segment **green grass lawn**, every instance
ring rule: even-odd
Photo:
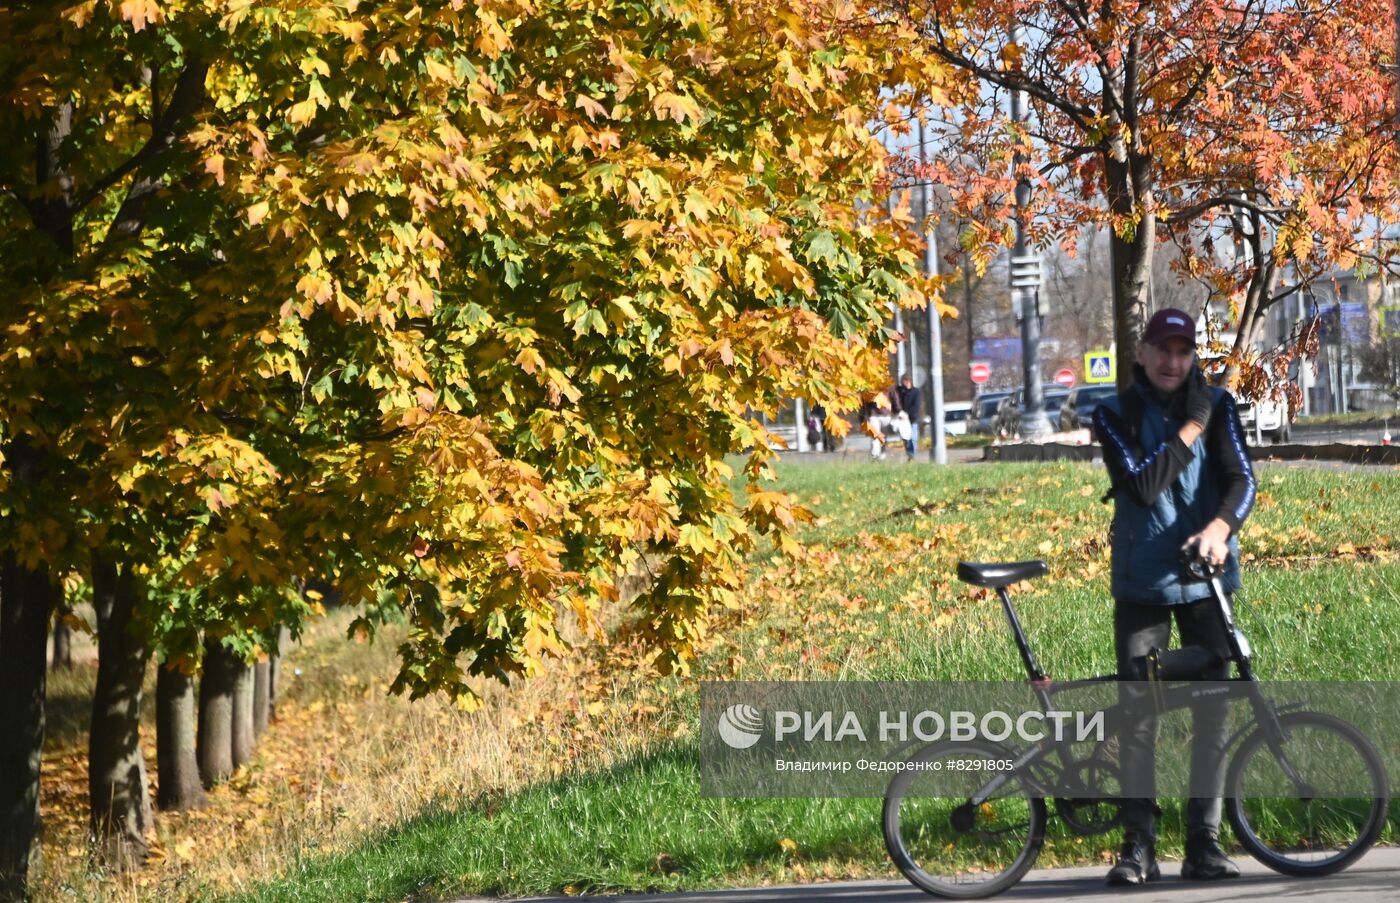
[[[1046,558],[1051,575],[1016,590],[1016,606],[1044,667],[1059,678],[1112,670],[1111,617],[1105,539],[1111,509],[1097,502],[1107,483],[1100,469],[1075,463],[938,467],[860,463],[792,464],[780,469],[782,483],[820,516],[805,532],[806,558],[797,562],[765,553],[755,560],[750,604],[723,624],[724,639],[711,647],[691,677],[656,679],[672,689],[676,714],[695,725],[699,679],[1019,679],[1023,673],[995,596],[954,581],[956,561]],[[692,731],[677,738],[657,738],[648,750],[608,770],[574,772],[510,795],[487,797],[428,812],[341,855],[312,857],[237,901],[394,901],[479,893],[514,895],[564,891],[637,890],[893,875],[879,835],[879,800],[711,799],[699,794],[697,745]],[[1390,678],[1400,642],[1400,570],[1394,552],[1400,520],[1400,472],[1260,468],[1257,510],[1242,536],[1246,586],[1238,601],[1238,619],[1253,641],[1257,671],[1264,679],[1353,680]],[[1042,864],[1100,861],[1117,837],[1073,838],[1053,821]],[[1179,853],[1180,805],[1163,800],[1162,852]]]

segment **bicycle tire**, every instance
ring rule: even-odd
[[[1290,789],[1261,725],[1243,741],[1231,762],[1226,779],[1227,813],[1238,841],[1256,859],[1274,871],[1294,877],[1316,877],[1338,872],[1353,863],[1372,846],[1385,826],[1388,809],[1388,783],[1384,766],[1374,746],[1356,727],[1341,719],[1319,712],[1299,711],[1279,715],[1285,754],[1303,780],[1330,781],[1336,790],[1344,780],[1349,797],[1278,795],[1256,795],[1265,787]]]
[[[893,862],[912,884],[933,895],[953,899],[974,899],[993,896],[1015,885],[1033,865],[1044,843],[1047,813],[1044,799],[1033,795],[1023,781],[1014,775],[994,797],[975,809],[967,802],[973,793],[996,775],[995,771],[938,772],[940,797],[919,793],[918,780],[925,775],[913,769],[897,773],[886,793],[881,822],[886,846]],[[1010,760],[1009,751],[992,743],[946,741],[925,746],[908,759],[910,763],[954,760]],[[966,775],[966,795],[949,798],[945,789]],[[960,826],[958,822],[970,818],[972,823]]]

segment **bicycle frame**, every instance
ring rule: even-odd
[[[1071,753],[1076,741],[1067,739],[1055,740],[1039,740],[1017,754],[1010,769],[992,778],[970,798],[971,805],[978,805],[990,798],[1013,776],[1023,781],[1039,795],[1045,797],[1066,796],[1067,788],[1054,786],[1036,773],[1041,768],[1049,768],[1058,775],[1065,775],[1074,765],[1087,760],[1075,758]],[[1217,701],[1247,700],[1257,709],[1262,708],[1277,727],[1277,713],[1302,708],[1302,703],[1275,708],[1262,693],[1256,681],[1240,678],[1213,682],[1207,688],[1189,684],[1163,687],[1153,708],[1157,714],[1194,707],[1208,693]],[[1120,702],[1100,710],[1105,717],[1106,736],[1116,736],[1121,726],[1131,718],[1140,717],[1142,703]],[[1062,692],[1103,683],[1118,682],[1118,677],[1107,675],[1053,685],[1044,689],[1045,711],[1050,711],[1049,699]],[[1233,748],[1238,740],[1266,721],[1256,716],[1234,731],[1225,744],[1225,750]],[[1271,740],[1271,746],[1287,777],[1300,786],[1304,786],[1286,759],[1277,740]],[[1052,761],[1058,755],[1059,765]]]
[[[1250,644],[1235,624],[1233,607],[1216,574],[1209,577],[1213,601],[1227,640],[1229,659],[1236,667],[1237,675],[1221,681],[1212,681],[1210,690],[1190,685],[1165,686],[1158,691],[1156,711],[1163,712],[1192,707],[1207,692],[1227,702],[1244,699],[1250,702],[1253,719],[1235,731],[1225,744],[1227,750],[1257,725],[1264,726],[1269,746],[1287,777],[1301,789],[1306,786],[1288,760],[1282,746],[1282,731],[1277,714],[1297,707],[1276,708],[1264,695],[1252,670]],[[1001,586],[996,589],[1031,685],[1044,712],[1052,711],[1052,699],[1062,692],[1121,681],[1119,674],[1103,675],[1057,683],[1042,668],[1026,635],[1006,587]],[[1011,771],[994,777],[969,800],[972,805],[979,805],[992,797],[1014,773],[1042,796],[1056,796],[1057,792],[1035,776],[1034,770],[1043,764],[1064,775],[1075,761],[1069,754],[1071,742],[1041,740],[1024,750],[1014,761]],[[1129,705],[1120,702],[1103,710],[1106,723],[1116,725],[1128,717]],[[1060,765],[1049,764],[1047,760],[1056,755],[1060,757]]]
[[[1149,726],[1140,719],[1192,707],[1216,725],[1215,712],[1198,708],[1227,709],[1231,701],[1248,700],[1250,717],[1219,748],[1225,792],[1224,809],[1240,845],[1268,868],[1297,878],[1333,874],[1365,855],[1384,830],[1389,794],[1385,765],[1375,745],[1353,724],[1300,703],[1281,706],[1268,697],[1253,673],[1249,643],[1235,625],[1233,609],[1216,573],[1195,573],[1196,579],[1210,586],[1210,598],[1226,636],[1221,648],[1162,657],[1147,655],[1146,687],[1119,687],[1116,705],[1097,695],[1092,702],[1056,699],[1068,691],[1123,683],[1117,673],[1055,683],[1039,664],[1006,587],[1048,573],[1043,560],[1005,563],[958,563],[959,579],[996,590],[1043,717],[1079,714],[1077,736],[1059,729],[1021,747],[994,741],[934,740],[908,758],[909,767],[894,777],[886,791],[881,823],[886,846],[896,866],[914,885],[936,896],[965,899],[991,896],[1009,888],[1031,868],[1045,843],[1051,802],[1068,830],[1083,837],[1107,832],[1122,822],[1124,796],[1155,796],[1155,775],[1125,773],[1130,746],[1113,753],[1112,740],[1123,737],[1141,744]],[[1364,774],[1360,803],[1332,807],[1322,786],[1304,782],[1300,770],[1315,769],[1322,782],[1340,763],[1354,762]],[[915,790],[916,771],[969,772],[970,783],[946,793],[934,780]],[[1201,774],[1213,781],[1215,772],[1192,760],[1189,796],[1223,795],[1195,784]],[[1207,682],[1192,677],[1217,671],[1223,654],[1235,665],[1235,675]],[[930,797],[929,802],[905,808],[911,797]],[[1099,730],[1084,731],[1086,713]],[[1319,758],[1318,738],[1327,745]]]

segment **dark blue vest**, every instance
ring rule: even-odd
[[[1195,457],[1169,488],[1161,493],[1151,506],[1140,506],[1122,489],[1115,495],[1111,547],[1112,556],[1111,589],[1114,599],[1142,604],[1185,604],[1210,597],[1208,582],[1183,582],[1179,560],[1181,546],[1191,536],[1201,531],[1218,514],[1220,499],[1216,479],[1207,457],[1204,435],[1191,447]],[[1128,389],[1141,395],[1142,420],[1138,432],[1138,446],[1148,454],[1178,432],[1185,421],[1171,418],[1144,386],[1136,383]],[[1240,588],[1237,537],[1229,539],[1230,552],[1222,582],[1223,589],[1231,594]],[[1121,396],[1104,401],[1104,406],[1123,419]],[[1211,388],[1214,403],[1218,406],[1224,390]]]

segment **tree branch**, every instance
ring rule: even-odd
[[[1193,219],[1211,207],[1225,207],[1241,209],[1262,217],[1275,216],[1284,212],[1281,208],[1258,205],[1238,195],[1217,195],[1203,200],[1172,213],[1166,219],[1167,225],[1176,225]]]
[[[204,82],[208,67],[206,61],[196,57],[188,61],[182,70],[169,103],[163,111],[152,119],[152,133],[143,146],[131,157],[94,183],[70,208],[75,213],[88,205],[172,144],[178,136],[176,128],[194,112],[204,98]],[[122,208],[132,200],[129,195]],[[119,211],[117,221],[123,219]]]
[[[1138,128],[1140,120],[1138,104],[1139,73],[1141,49],[1141,33],[1135,29],[1129,40],[1127,51],[1124,55],[1123,70],[1123,83],[1122,114],[1124,122],[1129,128],[1135,146],[1142,140]]]
[[[1300,280],[1292,285],[1273,294],[1262,307],[1268,307],[1278,302],[1283,300],[1308,285],[1315,280],[1310,279],[1306,280]]]
[[[210,412],[219,422],[240,427],[246,430],[268,430],[301,447],[306,447],[311,441],[307,435],[302,433],[293,433],[262,420],[224,410],[214,410]],[[394,428],[377,432],[338,436],[324,444],[344,444],[342,443],[362,444],[391,440],[409,431],[403,427]]]
[[[1077,5],[1067,2],[1062,2],[1058,5],[1078,28],[1083,39],[1094,52],[1096,58],[1094,67],[1099,73],[1103,98],[1108,109],[1123,118],[1126,114],[1123,99],[1118,96],[1117,86],[1113,80],[1113,72],[1107,62],[1108,48],[1097,39],[1089,21],[1089,11],[1086,4]]]
[[[39,197],[25,200],[24,204],[36,226],[49,237],[65,256],[71,256],[74,249],[72,224],[74,208],[70,204],[71,178],[64,172],[59,159],[59,151],[71,135],[73,110],[72,102],[65,102],[58,107],[49,128],[36,142],[34,159],[36,184],[42,189]],[[51,181],[56,181],[58,192],[51,193],[41,188]]]
[[[1214,63],[1207,63],[1205,67],[1199,71],[1195,79],[1186,92],[1173,104],[1169,108],[1164,118],[1168,120],[1174,120],[1181,111],[1194,100],[1203,89],[1215,69]]]
[[[950,46],[936,18],[931,27],[931,50],[946,62],[971,73],[981,80],[1008,90],[1020,90],[1056,109],[1071,119],[1081,129],[1088,131],[1088,117],[1094,116],[1094,111],[1088,107],[1071,102],[1045,85],[1034,81],[1024,76],[1017,78],[1014,73],[1005,73],[981,64]]]

